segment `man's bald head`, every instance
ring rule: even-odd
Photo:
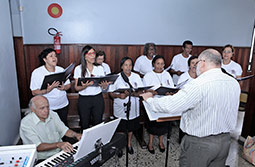
[[[221,55],[217,50],[213,49],[207,49],[203,51],[199,56],[199,57],[200,60],[204,60],[211,65],[215,65],[217,67],[221,67],[222,59]]]
[[[222,59],[221,55],[217,50],[213,49],[206,49],[199,55],[198,60],[199,60],[198,62],[196,71],[197,75],[198,76],[203,73],[211,69],[216,68],[221,68]]]
[[[31,108],[36,109],[36,104],[37,102],[46,100],[48,103],[48,99],[45,97],[41,95],[37,95],[37,96],[32,97],[29,102],[29,106],[30,108],[33,107]]]
[[[34,97],[30,100],[29,105],[29,106],[32,111],[33,112],[37,115],[40,120],[45,121],[46,118],[47,120],[49,113],[49,104],[47,98],[43,96],[39,95]]]

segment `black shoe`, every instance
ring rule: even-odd
[[[149,148],[149,146],[147,146],[148,151],[152,154],[156,154],[155,153],[154,147],[151,151]]]
[[[159,148],[160,152],[163,152],[161,153],[165,152],[165,148],[161,148],[159,143]]]
[[[123,156],[123,152],[124,151],[121,150],[117,151],[117,155],[119,159],[120,158]]]
[[[132,146],[130,147],[128,147],[128,153],[130,154],[134,154],[134,150],[133,150]]]

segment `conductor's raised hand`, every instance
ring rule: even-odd
[[[149,97],[150,98],[154,96],[152,92],[147,92],[139,95],[146,101]]]

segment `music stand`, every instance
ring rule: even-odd
[[[166,156],[165,163],[165,167],[167,167],[168,159],[169,146],[170,142],[170,122],[173,121],[180,120],[181,116],[173,116],[175,117],[170,117],[160,118],[157,120],[155,121],[158,122],[166,122],[167,120],[168,124],[167,139],[167,143]]]
[[[150,121],[154,121],[155,120],[157,122],[168,122],[168,126],[167,139],[167,147],[166,152],[165,167],[167,167],[168,160],[168,156],[170,140],[170,121],[173,121],[180,120],[181,116],[180,114],[172,114],[172,115],[168,113],[154,113],[151,109],[151,108],[148,103],[147,104],[144,100],[143,103],[143,104]],[[172,116],[169,116],[170,115]]]
[[[131,85],[128,89],[128,94],[129,92],[128,97],[128,102],[123,104],[125,108],[126,105],[127,108],[125,112],[126,112],[127,123],[126,126],[126,139],[127,143],[126,148],[126,167],[128,167],[128,142],[129,136],[128,138],[129,129],[128,131],[129,127],[129,118],[131,106],[131,98],[132,88]]]
[[[79,144],[77,152],[74,155],[74,161],[76,161],[81,158],[85,156],[94,151],[96,150],[95,145],[97,141],[101,141],[102,145],[109,143],[119,123],[121,119],[120,118],[106,123],[102,123],[92,127],[88,129],[83,130],[82,136],[80,141]]]

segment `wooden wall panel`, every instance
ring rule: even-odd
[[[28,83],[27,82],[27,76],[26,67],[25,69],[26,64],[25,57],[23,49],[23,41],[22,37],[18,37],[14,38],[14,45],[15,57],[17,73],[18,87],[19,91],[20,105],[21,108],[26,108],[29,101],[30,96],[29,96],[27,88]]]
[[[21,108],[26,108],[29,100],[32,96],[29,87],[31,74],[33,70],[39,66],[38,55],[43,49],[54,46],[52,44],[34,45],[23,45],[22,38],[14,38],[15,57],[16,61],[17,73],[19,90],[20,102]],[[106,63],[108,63],[112,71],[116,73],[120,71],[120,61],[122,57],[129,56],[134,60],[143,53],[143,45],[105,45],[97,44],[92,46],[97,50],[104,50],[107,56],[106,59]],[[255,79],[250,80],[246,80],[242,82],[242,90],[249,91],[248,101],[244,123],[244,126],[242,136],[246,137],[248,135],[255,135],[255,93]],[[75,60],[79,65],[80,61],[81,50],[86,44],[63,44],[62,47],[62,51],[59,57],[59,66],[66,67]],[[243,76],[254,74],[255,58],[253,58],[253,64],[252,62],[253,72],[247,72],[247,71],[250,48],[246,47],[235,47],[235,55],[232,59],[241,64],[243,71]],[[157,47],[157,54],[164,56],[166,60],[166,67],[168,67],[172,60],[173,56],[181,52],[182,48],[181,46],[159,45]],[[193,48],[192,55],[198,55],[204,50],[208,48],[213,48],[221,52],[222,47],[194,46]]]
[[[253,78],[246,82],[249,82],[248,100],[248,101],[246,105],[247,106],[246,109],[244,121],[243,126],[241,137],[242,136],[246,138],[249,134],[249,136],[255,136],[255,78]],[[252,65],[253,73],[254,75],[255,65],[255,59],[253,56],[253,61]]]
[[[27,106],[27,98],[31,98],[31,93],[29,89],[30,79],[32,71],[39,66],[38,56],[40,52],[44,49],[48,47],[54,47],[50,44],[36,45],[25,45],[22,47],[22,39],[14,39],[15,42],[19,41],[21,44],[16,46],[15,51],[17,52],[16,57],[17,65],[18,78],[22,97],[20,97],[22,107]],[[144,45],[101,45],[97,44],[92,46],[97,50],[104,50],[107,56],[106,59],[106,63],[108,63],[112,71],[116,73],[120,71],[120,61],[123,57],[128,56],[132,58],[135,61],[138,56],[142,54]],[[63,44],[62,47],[62,51],[59,57],[59,66],[66,67],[75,60],[78,65],[80,62],[80,56],[82,48],[86,44]],[[181,52],[182,48],[181,46],[159,45],[157,47],[157,54],[164,56],[166,60],[166,67],[168,67],[172,60],[173,56]],[[237,61],[242,66],[243,70],[243,76],[249,75],[252,73],[247,72],[249,53],[250,49],[246,47],[237,47],[235,57],[234,55],[233,60]],[[194,55],[198,55],[204,50],[208,48],[208,46],[194,46],[192,53]],[[242,86],[242,90],[249,91],[249,81],[243,81]],[[214,48],[219,51],[221,51],[222,47],[210,47],[210,48]]]

